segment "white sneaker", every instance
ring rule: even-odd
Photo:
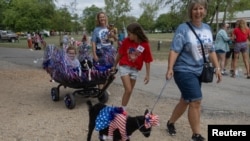
[[[223,71],[221,71],[221,74],[224,75],[226,73]]]

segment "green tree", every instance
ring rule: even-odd
[[[132,9],[131,5],[130,0],[104,0],[105,4],[105,11],[109,19],[109,23],[111,23],[115,24],[115,25],[118,29],[122,28],[123,24],[123,22],[127,23],[126,19],[126,15],[125,17],[126,13],[128,13]]]
[[[53,29],[57,31],[70,32],[72,29],[72,24],[73,24],[71,15],[67,8],[65,7],[63,7],[55,11],[54,17],[51,20],[51,29]]]
[[[152,1],[143,1],[140,3],[140,7],[143,9],[143,13],[138,20],[138,23],[140,23],[142,27],[143,27],[145,31],[146,30],[150,31],[150,32],[154,30],[154,20],[156,16],[158,9],[158,5],[157,5]]]
[[[230,19],[235,18],[235,13],[237,13],[237,12],[249,9],[250,5],[249,1],[247,0],[211,0],[209,1],[210,13],[211,13],[209,17],[211,19],[209,23],[211,25],[213,25],[213,21],[216,21],[216,24],[214,28],[216,29],[215,31],[217,32],[219,28],[218,23],[221,22],[225,22],[227,20],[232,20]],[[224,12],[223,20],[222,21],[218,21],[218,16],[219,12]],[[208,18],[207,22],[209,20]]]
[[[3,29],[4,26],[3,21],[3,14],[6,9],[7,5],[7,2],[4,0],[0,0],[0,16],[2,20],[0,20],[0,29]]]
[[[55,6],[53,2],[53,0],[42,0],[44,1],[38,0],[21,0],[23,1],[17,0],[10,0],[3,13],[2,21],[5,26],[7,29],[11,29],[17,31],[25,30],[28,31],[40,31],[38,30],[49,28],[50,22],[53,17],[54,13]]]
[[[156,20],[155,25],[155,29],[158,29],[165,32],[167,31],[171,31],[175,29],[176,29],[176,28],[179,24],[181,21],[182,20],[178,18],[178,14],[173,12],[170,12],[166,14],[161,14]]]
[[[79,20],[78,14],[74,14],[73,17],[73,25],[72,23],[73,27],[74,28],[72,28],[75,33],[78,34],[78,31],[82,30],[83,26],[82,28],[82,24],[81,26],[79,22],[78,18]]]
[[[88,7],[83,10],[83,18],[84,16],[82,23],[83,21],[83,26],[84,26],[86,31],[89,33],[91,33],[94,29],[96,25],[96,16],[98,13],[98,12],[102,11],[102,9],[97,7],[94,5],[90,6],[92,7]]]
[[[227,19],[234,17],[235,13],[235,12],[244,10],[249,9],[250,5],[249,0],[207,0],[208,2],[208,11],[207,15],[205,19],[205,22],[212,24],[213,19],[214,21],[214,16],[219,12],[223,12],[225,13],[224,20]],[[187,19],[186,17],[185,19],[187,13],[186,10],[187,5],[190,0],[155,0],[155,3],[159,5],[157,6],[164,6],[162,7],[169,6],[171,7],[171,12],[180,13],[180,15],[178,16],[182,17],[183,21]]]

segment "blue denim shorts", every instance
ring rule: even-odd
[[[177,85],[181,93],[181,97],[187,102],[193,102],[191,101],[201,100],[202,98],[201,86],[201,82],[199,76],[196,75],[192,73],[188,72],[174,72],[174,78],[175,82]]]
[[[119,70],[120,76],[124,76],[129,75],[131,79],[132,79],[136,80],[138,76],[138,70],[135,68],[134,68],[127,66],[119,66]]]
[[[239,53],[240,52],[245,53],[248,49],[248,47],[247,42],[238,42],[240,43],[235,43],[234,52]]]
[[[222,54],[226,53],[226,51],[219,49],[220,50],[216,50],[217,55],[218,54]]]

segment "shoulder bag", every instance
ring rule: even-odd
[[[193,28],[190,24],[191,23],[187,22],[186,23],[193,32],[199,41],[201,45],[203,57],[204,61],[203,68],[200,78],[201,82],[208,83],[214,82],[213,81],[214,71],[214,67],[212,67],[208,61],[206,59],[204,49],[202,42],[196,33]]]

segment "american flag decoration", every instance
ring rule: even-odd
[[[146,128],[149,128],[153,126],[159,126],[159,116],[157,115],[155,115],[151,113],[147,113],[145,116],[145,123],[144,124]]]

